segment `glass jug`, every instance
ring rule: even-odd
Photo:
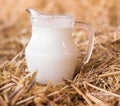
[[[36,79],[39,83],[46,84],[49,82],[47,81],[52,81],[57,83],[62,81],[64,77],[65,78],[72,79],[77,63],[78,59],[78,51],[73,41],[72,36],[72,32],[75,25],[75,20],[73,16],[72,15],[60,14],[46,14],[40,13],[35,10],[31,8],[28,8],[27,10],[30,14],[30,16],[32,24],[32,36],[30,41],[27,46],[25,50],[25,56],[28,68],[30,72],[32,72],[36,70],[38,71]],[[94,41],[94,33],[92,29],[89,25],[82,23],[77,23],[81,29],[85,30],[89,35],[89,44],[86,57],[84,58],[83,63],[86,64],[89,60],[93,49]]]

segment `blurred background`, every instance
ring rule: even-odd
[[[89,24],[94,28],[96,32],[98,31],[110,29],[117,27],[120,25],[120,8],[119,3],[120,5],[120,0],[31,0],[33,1],[27,0],[0,0],[0,63],[4,62],[3,61],[12,59],[13,57],[14,56],[24,48],[24,43],[27,42],[27,38],[29,40],[31,35],[30,22],[29,16],[27,12],[25,10],[26,8],[31,7],[35,8],[35,9],[50,13],[64,13],[71,14],[75,16],[76,21],[81,21],[85,22]]]
[[[120,5],[120,0],[31,0],[33,1],[27,0],[0,0],[0,23],[4,23],[5,24],[11,22],[15,22],[13,21],[19,22],[19,23],[28,19],[28,15],[25,11],[26,8],[31,7],[50,13],[68,13],[74,15],[76,18],[76,20],[83,21],[92,25],[96,28],[102,28],[110,26],[118,26],[120,23],[120,8],[119,3]]]

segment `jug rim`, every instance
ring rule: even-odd
[[[40,15],[34,16],[30,15],[30,18],[74,18],[74,16],[70,14],[58,13],[60,14],[54,13],[50,13],[48,14]]]
[[[32,8],[30,8],[26,10],[30,13],[29,16],[32,22],[32,25],[38,27],[40,25],[47,26],[48,25],[52,25],[53,27],[53,25],[57,27],[62,27],[64,26],[73,27],[75,18],[73,15],[64,13],[52,13],[38,12],[38,11],[34,9],[30,10]],[[57,26],[56,25],[57,23]]]
[[[72,19],[73,18],[74,20],[74,15],[66,13],[48,13],[41,11],[40,13],[39,11],[34,9],[30,7],[26,9],[25,9],[29,14],[30,18],[68,18]]]

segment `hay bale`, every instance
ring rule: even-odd
[[[120,37],[120,27],[117,28],[112,26],[119,25],[120,21],[119,19],[120,15],[120,9],[119,4],[120,0],[112,0],[108,2],[107,0],[90,0],[92,1],[84,0],[73,1],[75,0],[67,1],[63,1],[47,0],[49,1],[42,0],[38,0],[30,2],[11,0],[13,1],[4,0],[0,0],[0,8],[1,12],[0,21],[0,106],[7,106],[11,105],[12,106],[18,105],[29,106],[27,105],[38,106],[44,105],[53,106],[97,106],[95,105],[102,106],[119,106],[120,104],[119,97],[120,99]],[[74,15],[77,20],[81,20],[88,23],[92,24],[96,31],[96,39],[93,53],[90,62],[81,69],[81,60],[76,69],[73,80],[71,80],[64,78],[64,81],[58,84],[51,82],[47,85],[43,85],[36,83],[35,79],[37,72],[33,73],[29,73],[26,64],[24,56],[24,50],[28,41],[29,41],[31,34],[30,25],[29,27],[28,16],[23,10],[28,7],[34,7],[50,13],[70,13]],[[85,55],[86,43],[80,42],[85,39],[85,35],[78,35],[81,33],[75,33],[73,37],[76,44],[82,57]]]
[[[119,98],[120,98],[120,61],[120,29],[118,28],[107,33],[105,32],[96,32],[96,40],[93,53],[90,61],[81,71],[81,61],[78,65],[78,68],[76,69],[76,73],[73,79],[73,80],[68,79],[64,78],[64,81],[58,84],[51,82],[47,85],[38,84],[35,80],[36,72],[32,73],[29,73],[26,64],[24,57],[24,53],[23,51],[19,53],[10,61],[8,61],[0,65],[0,103],[2,106],[6,106],[11,105],[11,106],[20,105],[29,106],[27,105],[38,106],[48,105],[53,106],[79,106],[77,105],[84,106],[97,106],[95,105],[102,106],[112,106],[114,105],[119,106],[120,104]],[[77,44],[81,54],[85,55],[85,45],[80,46],[80,42],[76,41],[77,39],[81,40],[83,37],[78,34],[74,34],[74,37],[76,44]],[[17,43],[16,41],[16,44],[14,43],[15,46]],[[79,48],[81,47],[82,49]]]

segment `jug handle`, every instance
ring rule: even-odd
[[[91,26],[85,23],[77,21],[76,23],[75,21],[75,26],[79,25],[78,26],[78,28],[85,30],[88,34],[89,43],[88,44],[87,53],[83,60],[83,64],[89,63],[87,62],[89,61],[93,50],[94,42],[94,35],[95,35],[93,30]]]

